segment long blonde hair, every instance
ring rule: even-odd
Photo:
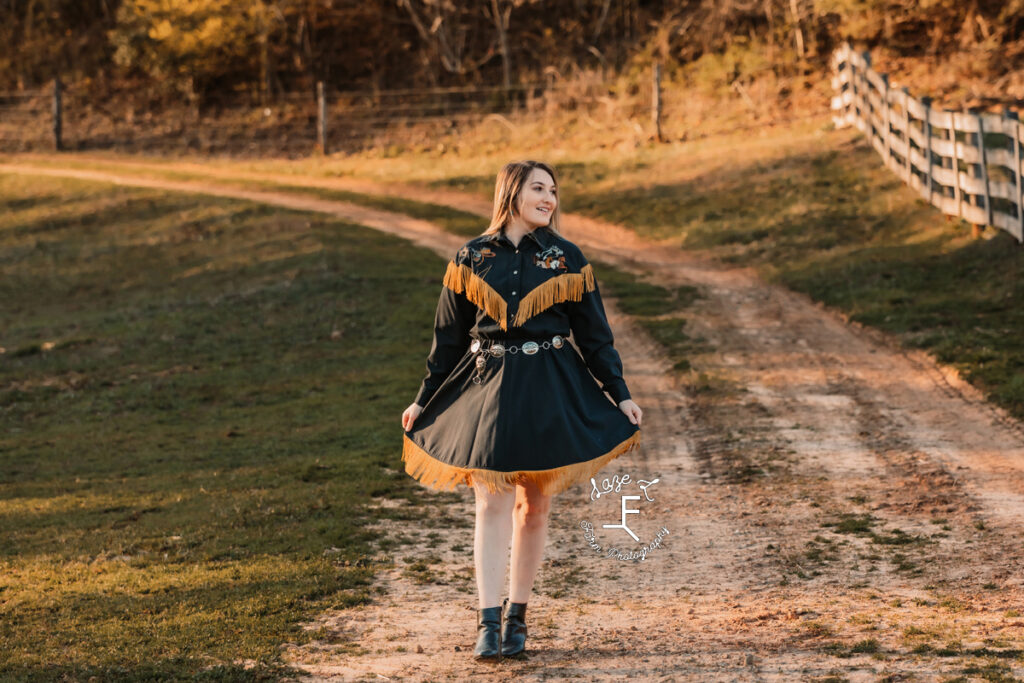
[[[557,179],[553,168],[542,162],[530,160],[526,160],[507,163],[498,174],[496,181],[492,217],[489,227],[484,231],[484,235],[499,233],[510,223],[515,213],[515,206],[530,174],[535,169],[541,169],[549,174],[557,187]],[[561,201],[559,201],[551,215],[548,227],[554,234],[560,235],[558,228]]]

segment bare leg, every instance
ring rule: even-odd
[[[552,496],[542,494],[535,484],[527,482],[517,485],[515,504],[512,543],[509,602],[527,603],[530,596],[536,575],[542,561],[547,534],[548,520]]]
[[[475,568],[479,599],[479,609],[500,606],[508,557],[509,544],[512,533],[512,512],[516,496],[514,491],[490,493],[483,484],[475,484],[476,510],[474,549]]]

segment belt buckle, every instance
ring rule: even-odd
[[[533,355],[538,353],[540,347],[538,343],[533,341],[529,341],[522,344],[521,348],[522,352],[526,355]]]

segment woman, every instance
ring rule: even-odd
[[[436,314],[433,344],[427,362],[427,372],[416,399],[403,413],[405,471],[425,485],[448,490],[461,483],[474,487],[476,502],[474,557],[479,598],[477,660],[494,660],[524,652],[526,635],[525,610],[543,554],[551,497],[577,482],[586,481],[611,460],[639,444],[642,411],[630,398],[592,269],[580,250],[558,233],[558,205],[555,172],[544,163],[526,161],[507,164],[498,175],[491,224],[482,235],[468,242],[448,265]],[[510,589],[503,620],[499,602],[511,539]],[[568,344],[570,331],[580,354]]]

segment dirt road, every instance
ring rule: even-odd
[[[618,227],[571,215],[565,217],[565,232],[587,252],[662,283],[695,285],[703,295],[687,316],[687,333],[704,339],[709,350],[691,360],[696,372],[684,381],[674,378],[656,346],[626,318],[612,310],[612,322],[634,397],[645,410],[645,448],[607,468],[601,476],[629,474],[632,482],[595,500],[580,486],[557,498],[552,515],[548,550],[529,609],[529,658],[487,666],[471,662],[475,622],[472,553],[472,497],[465,489],[449,513],[464,524],[389,522],[378,529],[382,538],[399,538],[395,567],[378,577],[382,594],[374,604],[323,615],[311,626],[324,637],[309,647],[286,646],[287,660],[316,680],[562,680],[922,680],[1011,680],[1024,674],[1024,430],[951,373],[923,355],[904,352],[880,334],[853,326],[801,296],[764,284],[751,274],[641,240]],[[48,170],[53,174],[229,196],[324,212],[397,234],[449,257],[461,240],[428,223],[350,204],[276,192],[241,191],[216,182],[222,171],[203,183],[145,180],[134,163],[122,173]],[[641,495],[631,527],[644,544],[667,531],[642,563],[606,556],[607,547],[636,548],[623,530],[601,527],[620,520],[622,494]],[[487,202],[453,193],[401,187],[403,195],[486,215]],[[397,190],[361,181],[310,179],[312,185],[384,194]],[[600,553],[589,545],[579,522],[591,522]],[[0,172],[32,170],[8,163]],[[641,491],[636,481],[658,482]]]

